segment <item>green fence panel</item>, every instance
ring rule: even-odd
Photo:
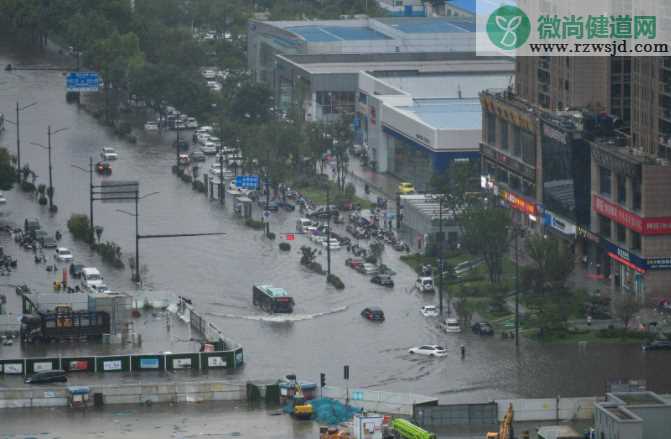
[[[146,355],[135,355],[131,356],[132,371],[142,371],[161,370],[165,369],[165,355]]]
[[[130,356],[106,356],[104,357],[96,357],[96,368],[97,372],[126,372],[130,371]]]
[[[40,358],[34,359],[26,359],[25,365],[26,364],[25,370],[26,375],[30,375],[36,372],[59,369],[59,359],[55,358]]]
[[[63,357],[61,360],[61,364],[63,369],[69,372],[94,372],[96,359],[95,357]]]
[[[183,354],[166,354],[165,359],[167,366],[167,370],[192,369],[199,370],[199,357],[197,353],[185,353]]]
[[[215,352],[201,353],[201,366],[203,370],[212,369],[223,369],[221,368],[231,369],[235,367],[235,355],[233,351],[226,351],[222,352]]]

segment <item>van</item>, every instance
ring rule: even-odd
[[[314,230],[315,226],[312,220],[307,218],[301,218],[297,220],[296,225],[296,231],[300,233],[305,233],[309,231],[307,230]]]
[[[103,285],[103,278],[101,274],[97,268],[93,267],[86,267],[82,269],[81,283],[84,289],[90,291],[95,290]]]
[[[67,378],[65,370],[56,369],[58,370],[43,371],[37,372],[30,376],[26,378],[24,382],[27,384],[42,384],[58,382],[67,382]]]

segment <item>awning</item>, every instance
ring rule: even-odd
[[[611,252],[608,252],[608,256],[613,259],[622,264],[634,270],[639,273],[645,273],[646,271],[623,258]]]

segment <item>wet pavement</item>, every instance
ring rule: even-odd
[[[299,235],[288,253],[278,252],[277,243],[246,227],[216,201],[209,201],[170,173],[174,158],[171,134],[149,134],[139,131],[137,144],[122,142],[84,111],[65,102],[63,72],[5,71],[0,72],[0,111],[12,119],[16,97],[24,104],[35,101],[39,103],[22,113],[22,159],[39,173],[38,183],[47,181],[47,153],[29,142],[46,143],[46,127],[70,129],[55,136],[54,185],[59,212],[52,216],[25,193],[15,190],[5,193],[9,203],[0,208],[1,221],[21,223],[25,217],[38,216],[46,231],[63,231],[62,244],[72,249],[76,260],[102,269],[106,283],[114,289],[134,292],[129,270],[115,270],[106,265],[82,243],[73,242],[65,224],[71,213],[88,213],[88,175],[73,168],[71,164],[86,167],[90,156],[97,158],[103,146],[115,146],[121,157],[113,165],[111,180],[140,180],[141,193],[161,192],[140,202],[140,233],[226,232],[226,236],[147,240],[140,243],[142,266],[146,266],[145,287],[186,295],[231,337],[244,346],[246,364],[236,379],[270,379],[294,372],[304,379],[318,380],[320,372],[326,372],[328,385],[343,386],[342,365],[350,365],[351,385],[439,396],[440,400],[469,402],[514,397],[564,396],[602,394],[608,378],[646,378],[650,387],[660,392],[671,391],[671,352],[642,353],[638,344],[591,346],[584,350],[575,345],[544,346],[526,339],[518,352],[510,340],[484,339],[469,333],[445,335],[435,319],[426,319],[418,312],[422,305],[438,302],[434,295],[423,295],[412,289],[415,274],[398,260],[398,253],[387,247],[382,261],[398,272],[394,290],[378,287],[345,266],[346,250],[333,252],[333,270],[348,286],[340,292],[326,285],[325,279],[300,268],[298,247],[309,242]],[[134,208],[130,205],[95,203],[95,221],[104,227],[102,238],[120,244],[126,258],[134,253],[134,219],[115,210]],[[19,268],[0,282],[12,285],[24,283],[48,292],[55,275],[34,264],[31,253],[18,249],[8,235],[0,234],[0,245],[19,258]],[[251,305],[251,285],[264,282],[287,288],[297,302],[294,314],[287,316],[268,316]],[[455,353],[463,343],[468,351],[464,361],[454,354],[442,359],[417,358],[407,353],[409,347],[431,343],[444,344]],[[293,232],[298,213],[279,212],[271,217],[271,231]],[[362,308],[373,305],[383,307],[387,320],[381,325],[360,318]],[[0,63],[43,63],[42,57],[20,59],[0,42]],[[141,351],[151,352],[163,349],[148,342],[157,336],[147,327]],[[14,128],[9,124],[0,142],[15,151]],[[6,289],[9,311],[18,312],[18,300],[12,287]],[[35,355],[43,348],[25,347],[24,355]],[[319,261],[326,265],[325,251]]]

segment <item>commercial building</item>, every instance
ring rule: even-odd
[[[459,238],[460,229],[454,220],[451,210],[441,205],[435,196],[428,194],[418,194],[416,195],[400,195],[403,219],[399,232],[399,237],[409,245],[412,251],[424,254],[431,253],[439,241],[440,224],[442,219],[442,231],[444,238],[444,246],[456,246]]]
[[[271,85],[281,85],[276,76],[278,55],[288,56],[301,55],[352,55],[353,57],[323,59],[317,62],[322,63],[321,72],[329,72],[323,64],[334,63],[334,72],[350,62],[358,63],[356,56],[371,54],[407,54],[445,52],[475,52],[474,21],[466,18],[422,17],[396,17],[374,18],[363,17],[357,19],[310,21],[266,21],[250,20],[248,30],[248,65],[256,80]],[[414,61],[401,56],[398,61]],[[391,62],[393,58],[385,58],[380,62]]]
[[[512,81],[512,62],[506,58],[479,59],[470,54],[459,54],[442,63],[440,71],[409,74],[393,74],[386,72],[374,74],[362,71],[359,76],[356,125],[360,127],[361,140],[367,151],[370,163],[378,172],[385,172],[414,184],[416,189],[423,192],[430,190],[429,184],[432,176],[446,171],[452,163],[470,161],[475,163],[479,162],[479,145],[482,115],[477,97],[481,89],[489,87],[504,87]]]
[[[377,0],[378,5],[387,12],[390,16],[422,17],[427,15],[427,9],[423,0]]]
[[[628,143],[597,139],[592,143],[591,180],[592,214],[591,231],[601,239],[594,257],[603,270],[603,275],[610,278],[614,286],[647,301],[652,301],[668,296],[668,288],[671,283],[671,207],[668,196],[671,191],[671,167],[667,161],[656,157],[639,148],[631,148]]]

